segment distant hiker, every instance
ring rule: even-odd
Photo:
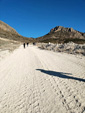
[[[27,47],[28,45],[30,43],[27,43]]]
[[[25,47],[25,42],[23,45],[24,49]]]
[[[33,45],[35,45],[35,42],[33,42]]]

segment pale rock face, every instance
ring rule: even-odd
[[[56,26],[55,28],[51,29],[50,33],[51,32],[55,32],[59,31],[64,27],[60,26]]]
[[[65,28],[61,26],[56,26],[55,28],[51,29],[50,33],[51,32],[63,31],[74,32],[78,32],[72,28]]]
[[[72,32],[76,32],[73,28],[69,28],[69,31]]]
[[[78,38],[83,39],[83,36],[78,32],[76,32],[74,36]]]

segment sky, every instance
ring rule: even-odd
[[[0,20],[6,23],[12,27],[20,34],[23,36],[27,37],[31,37],[36,38],[44,35],[48,33],[53,28],[57,26],[70,27],[81,32],[85,32],[85,0],[0,0]]]

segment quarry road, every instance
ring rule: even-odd
[[[49,51],[40,49],[35,46],[30,45],[24,49],[22,45],[12,53],[0,61],[0,113],[85,113],[85,58],[83,57],[79,57],[74,55]]]

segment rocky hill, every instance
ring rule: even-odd
[[[47,42],[58,43],[67,43],[72,41],[72,42],[80,44],[85,43],[85,33],[83,33],[73,29],[74,28],[67,28],[60,26],[56,26],[55,28],[51,29],[49,33],[41,37],[35,38],[37,39],[33,38],[29,38],[21,36],[19,33],[16,33],[18,32],[7,24],[1,21],[0,22],[0,38],[5,38],[11,40],[22,42],[45,42],[49,43]]]
[[[2,30],[7,32],[11,32],[11,33],[19,35],[16,31],[16,30],[11,27],[7,24],[1,21],[0,22],[0,32]]]
[[[30,42],[34,40],[31,38],[24,37],[22,36],[18,33],[17,32],[16,30],[11,27],[7,24],[1,21],[0,22],[0,36],[1,38],[5,38],[11,40],[22,42]]]
[[[61,26],[56,26],[55,28],[51,29],[49,33],[41,37],[39,37],[38,36],[37,41],[42,42],[47,42],[60,43],[66,43],[70,41],[77,43],[85,43],[85,33],[83,33],[73,29],[74,28],[65,28]]]

